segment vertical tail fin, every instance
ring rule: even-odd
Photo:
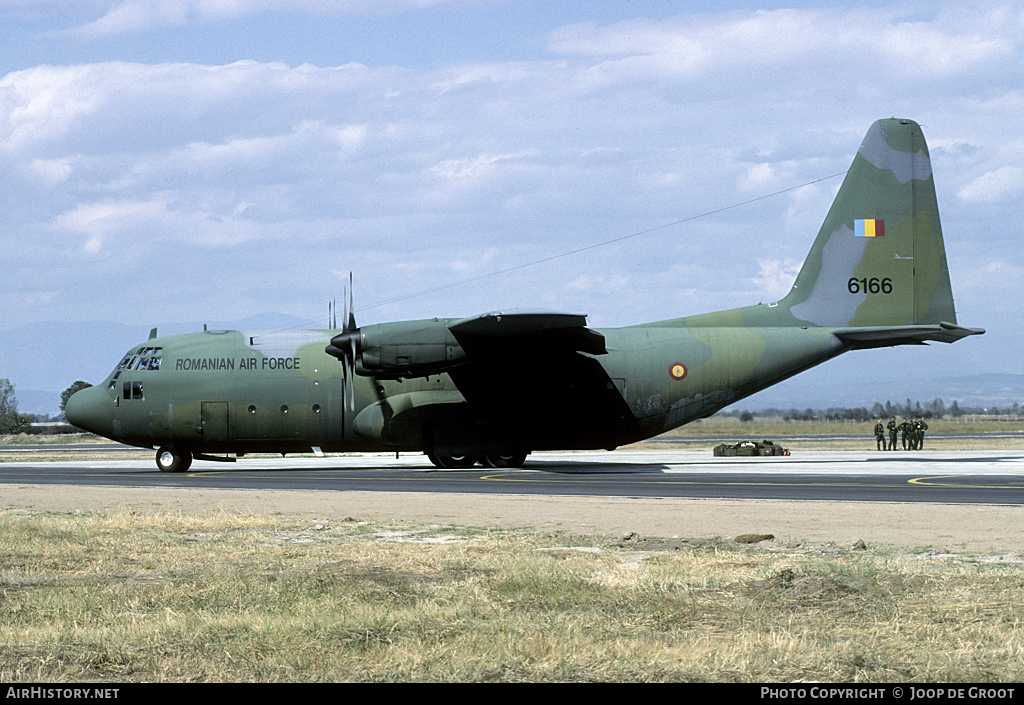
[[[780,303],[797,319],[816,326],[839,327],[887,327],[916,325],[957,324],[928,149],[919,124],[909,120],[896,118],[875,121],[865,137],[790,293]]]
[[[920,126],[914,121],[894,118],[876,121],[868,131],[789,294],[779,302],[686,317],[653,324],[692,327],[744,326],[754,328],[777,327],[825,327],[852,347],[861,348],[922,343],[927,340],[949,342],[985,331],[957,326],[929,154]]]

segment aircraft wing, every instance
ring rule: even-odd
[[[606,354],[605,340],[603,335],[586,327],[586,315],[544,311],[513,310],[487,313],[453,322],[448,325],[449,330],[470,357],[522,347],[539,348],[534,351],[542,354],[544,350],[554,348],[562,351],[581,352],[597,355]]]
[[[436,452],[460,454],[490,448],[547,447],[567,442],[574,447],[614,447],[631,417],[621,391],[597,359],[607,353],[605,336],[586,327],[586,316],[559,312],[515,310],[489,313],[448,323],[448,329],[466,355],[462,363],[448,370],[452,380],[467,404],[458,423],[436,425],[433,434]]]
[[[344,331],[333,339],[325,352],[341,360],[355,374],[379,380],[414,379],[447,372],[455,389],[424,383],[409,391],[399,388],[361,410],[352,423],[358,434],[394,445],[428,443],[436,455],[482,455],[553,446],[567,442],[574,447],[614,447],[631,417],[622,394],[623,380],[612,380],[596,358],[607,353],[604,335],[586,327],[586,316],[552,311],[513,310],[492,312],[464,319],[435,319],[377,324]]]

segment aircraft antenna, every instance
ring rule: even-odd
[[[703,218],[764,200],[824,181],[843,176],[848,172],[844,171],[771,193],[727,206],[722,207],[644,230],[621,236],[536,260],[468,278],[394,298],[369,304],[363,307],[371,309],[438,292],[493,277],[507,274],[541,264],[578,254],[640,236]]]
[[[502,269],[415,292],[394,298],[364,305],[363,309],[373,309],[449,289],[486,279],[510,273],[548,262],[578,254],[640,236],[707,217],[794,191],[801,188],[843,176],[848,172],[844,171],[832,175],[823,177],[757,197],[701,213],[644,230],[613,238],[572,250]],[[356,329],[351,303],[352,299],[352,275],[350,271],[349,297],[350,301],[349,312],[346,317],[349,324],[348,329]]]

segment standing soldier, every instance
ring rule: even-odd
[[[876,444],[877,450],[881,451],[886,450],[885,431],[882,420],[877,421],[874,431],[876,439]]]
[[[906,418],[903,418],[902,423],[898,427],[902,437],[902,445],[904,450],[908,450],[908,441],[912,434],[912,425],[908,422]]]
[[[916,423],[917,447],[919,449],[923,449],[923,444],[925,432],[929,427],[923,419],[924,418],[919,417]]]
[[[888,450],[896,450],[897,430],[897,425],[894,417],[891,418],[887,426],[889,433],[889,445]]]

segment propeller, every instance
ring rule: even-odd
[[[349,298],[346,309],[343,313],[343,325],[342,332],[332,338],[325,352],[341,360],[343,367],[343,373],[346,383],[348,402],[350,410],[355,411],[354,370],[355,359],[359,351],[359,341],[361,336],[355,320],[354,309],[353,276],[351,272],[348,290]]]

